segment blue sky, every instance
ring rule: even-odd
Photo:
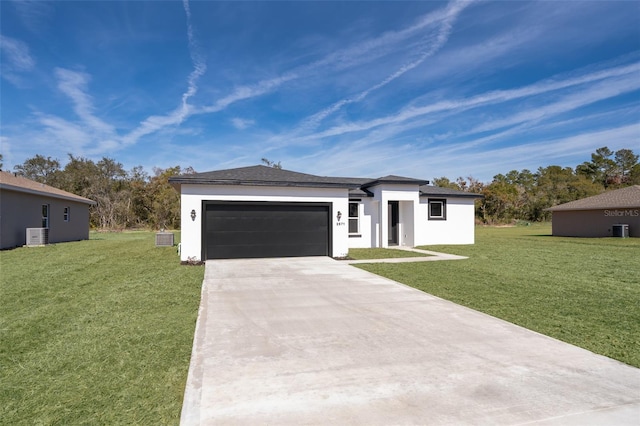
[[[640,149],[640,1],[493,2],[311,1],[292,2],[136,1],[0,1],[1,6],[1,150],[5,171],[38,154],[66,161],[68,153],[97,160],[104,156],[116,159],[128,169],[141,164],[149,173],[153,167],[192,166],[199,172],[258,164],[263,157],[280,162],[287,169],[321,175],[375,177],[392,174],[421,178],[471,176],[487,182],[497,173],[555,165],[575,167],[599,147]]]

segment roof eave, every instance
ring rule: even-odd
[[[368,182],[362,185],[361,188],[364,189],[375,186],[384,184],[401,185],[415,185],[420,186],[427,185],[431,182],[427,180],[416,180],[412,181],[400,180],[373,180],[375,181]]]
[[[72,195],[74,196],[66,196],[62,194],[57,194],[44,191],[40,191],[4,183],[0,183],[0,189],[4,189],[13,191],[18,192],[53,198],[66,200],[71,201],[78,202],[91,205],[96,205],[97,202],[83,197]]]
[[[329,188],[359,189],[360,185],[352,183],[330,182],[296,182],[274,181],[239,180],[223,180],[193,179],[169,178],[169,183],[176,189],[183,184],[206,185],[223,186],[221,185],[240,186],[266,186],[289,187]]]
[[[544,209],[544,211],[552,211],[550,212],[559,211],[576,211],[599,210],[622,209],[639,209],[640,206],[628,206],[612,205],[610,206],[598,206],[580,207],[558,208],[559,206],[552,207]]]
[[[482,194],[470,193],[427,193],[420,191],[420,197],[441,197],[448,198],[446,197],[453,198],[472,198],[481,199],[486,197]]]

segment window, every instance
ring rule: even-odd
[[[349,205],[349,234],[358,234],[359,230],[359,203],[355,202],[350,202]]]
[[[42,228],[48,228],[49,226],[49,205],[47,204],[43,204],[42,207]]]
[[[428,204],[428,220],[446,220],[446,200],[442,199],[429,199]]]
[[[64,209],[63,216],[64,222],[69,222],[70,218],[70,209],[69,207],[65,207]]]

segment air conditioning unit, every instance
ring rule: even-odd
[[[173,246],[174,244],[174,234],[170,232],[159,232],[157,233],[156,234],[156,246]]]
[[[624,238],[628,238],[629,236],[629,225],[627,224],[615,224],[613,225],[612,226],[612,236],[615,237]]]
[[[48,244],[49,240],[49,228],[26,228],[26,246],[39,246]]]

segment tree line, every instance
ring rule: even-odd
[[[89,159],[68,154],[68,161],[63,167],[58,159],[37,155],[14,167],[14,171],[17,175],[67,191],[91,199],[97,203],[90,208],[90,224],[93,228],[114,230],[135,228],[168,229],[178,229],[180,225],[180,194],[168,184],[169,177],[184,174],[195,173],[191,167],[183,169],[179,166],[163,169],[154,167],[151,176],[140,165],[126,171],[122,164],[110,158],[104,157],[96,162]]]
[[[633,185],[640,185],[640,171],[639,156],[629,149],[623,149],[613,152],[607,147],[601,147],[591,154],[591,159],[573,168],[554,165],[539,168],[534,172],[527,169],[519,170],[512,170],[505,174],[495,175],[490,183],[483,183],[472,177],[459,177],[454,182],[445,177],[433,179],[433,185],[481,194],[485,197],[476,201],[476,219],[485,224],[506,223],[516,220],[533,222],[550,220],[552,214],[544,209],[560,204],[599,194],[607,190]]]
[[[180,228],[180,194],[168,184],[169,177],[196,172],[190,167],[183,169],[179,166],[163,169],[155,167],[150,175],[140,165],[126,171],[122,164],[113,159],[105,157],[97,161],[68,154],[68,162],[62,167],[60,160],[37,155],[14,167],[14,172],[18,175],[94,200],[97,204],[90,209],[90,223],[93,228],[104,229],[129,229],[133,228],[176,229]],[[640,184],[640,171],[639,156],[629,149],[622,149],[614,152],[603,146],[591,155],[591,159],[573,168],[557,166],[540,167],[535,172],[525,169],[520,171],[516,170],[494,176],[491,182],[484,183],[472,177],[459,177],[454,182],[443,176],[432,181],[434,185],[484,195],[482,199],[476,201],[476,215],[479,222],[490,224],[519,220],[531,222],[550,220],[550,213],[544,209],[563,203],[598,194],[606,190]],[[281,163],[262,158],[263,164],[282,169]],[[0,154],[0,169],[3,159]]]

